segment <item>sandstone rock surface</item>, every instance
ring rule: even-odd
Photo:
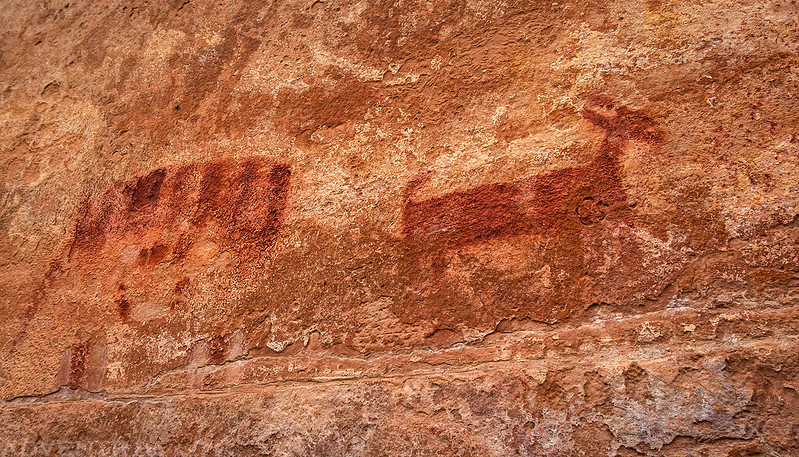
[[[276,2],[157,0],[142,3],[8,0],[0,10],[0,333],[0,455],[277,455],[799,456],[799,23],[796,1],[638,1],[318,0]]]

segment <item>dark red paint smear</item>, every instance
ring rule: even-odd
[[[86,199],[80,209],[69,254],[70,258],[94,254],[120,237],[168,227],[178,231],[180,235],[174,245],[156,244],[141,250],[138,265],[155,265],[171,257],[180,258],[186,252],[197,232],[213,225],[222,242],[245,258],[259,257],[275,243],[285,215],[291,171],[287,164],[273,164],[257,157],[243,160],[222,160],[199,164],[190,164],[171,169],[157,169],[125,185],[121,191],[110,189],[100,196]]]
[[[450,247],[460,246],[502,235],[518,233],[526,228],[526,217],[520,205],[520,191],[513,183],[500,183],[481,186],[468,190],[426,200],[420,202],[413,199],[413,191],[416,185],[421,183],[417,182],[406,191],[402,215],[402,231],[405,236],[419,239],[436,238],[439,244]]]
[[[67,386],[71,389],[78,389],[83,386],[86,378],[87,361],[90,353],[90,345],[88,341],[79,344],[73,347],[70,354],[70,372]]]
[[[214,336],[209,342],[209,361],[214,364],[223,364],[225,357],[225,353],[227,349],[227,339],[223,336]]]
[[[126,187],[125,192],[129,197],[129,210],[135,211],[140,210],[152,205],[156,204],[160,196],[161,187],[167,172],[163,169],[158,169],[143,177],[139,178],[135,184]]]
[[[117,300],[117,311],[120,317],[123,322],[128,322],[130,317],[131,306],[127,298],[123,296]]]

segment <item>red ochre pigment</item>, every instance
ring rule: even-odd
[[[494,183],[421,201],[414,200],[415,191],[427,180],[429,173],[417,176],[408,183],[404,195],[401,225],[404,238],[417,249],[439,252],[493,239],[525,233],[535,233],[561,238],[579,233],[583,226],[593,224],[611,214],[621,218],[630,211],[622,181],[619,159],[623,146],[630,140],[646,142],[657,147],[662,141],[662,135],[651,118],[641,112],[622,107],[616,109],[608,99],[596,98],[591,102],[597,109],[585,109],[581,114],[589,122],[605,130],[605,137],[594,159],[587,165],[563,168],[528,178],[519,183],[511,182]]]
[[[159,242],[141,249],[137,261],[138,265],[154,265],[170,258],[179,258],[185,255],[197,234],[213,228],[214,234],[223,245],[237,253],[241,259],[251,260],[262,257],[274,245],[284,218],[291,172],[289,166],[284,164],[272,164],[263,159],[251,158],[243,160],[223,160],[200,164],[188,164],[173,169],[158,169],[125,185],[122,190],[110,189],[100,196],[87,198],[81,206],[69,255],[71,259],[93,255],[126,239],[136,239],[149,232],[167,230],[171,233],[177,233],[175,240],[167,244]]]

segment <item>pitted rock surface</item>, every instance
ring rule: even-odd
[[[799,453],[799,97],[799,5],[792,1],[634,1],[321,0],[274,2],[159,0],[142,3],[9,0],[0,9],[0,326],[0,455],[272,455],[787,456]]]

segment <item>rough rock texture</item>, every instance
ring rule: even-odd
[[[799,4],[792,0],[672,1],[297,0],[277,2],[6,0],[0,14],[0,455],[276,455],[799,456]]]

